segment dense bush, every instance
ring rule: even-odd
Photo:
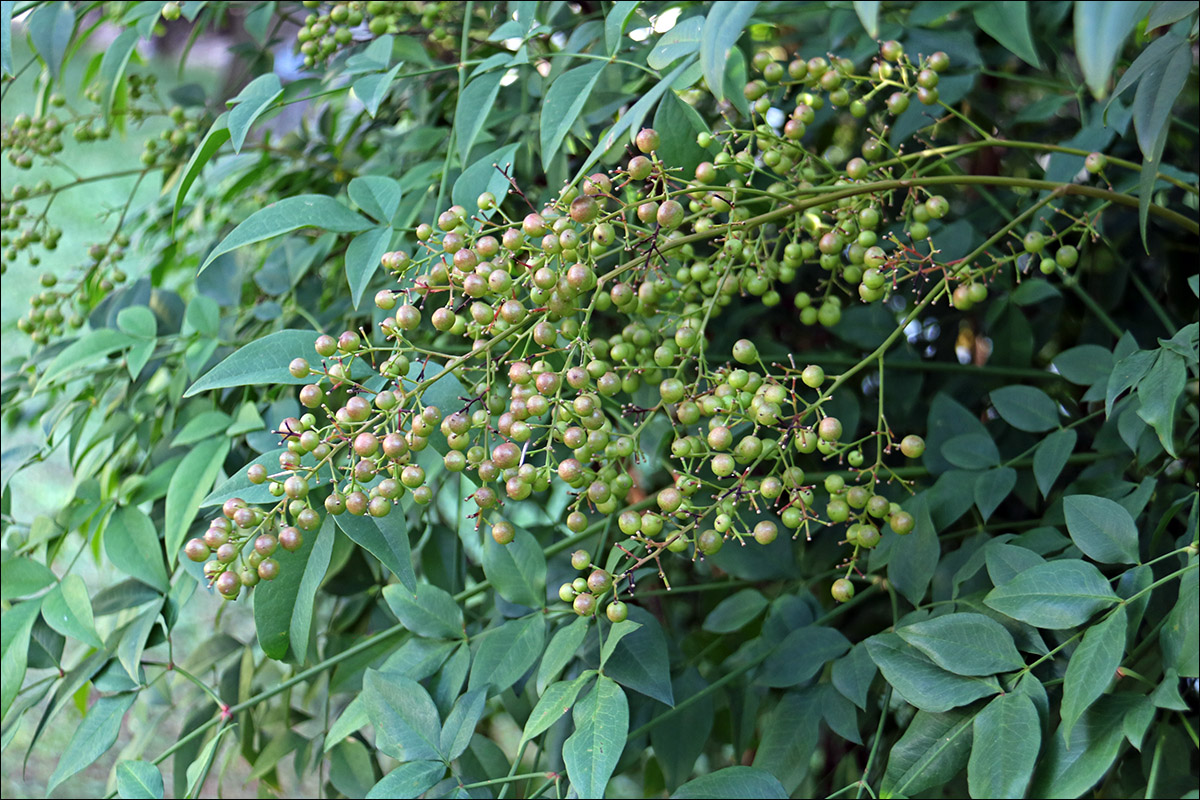
[[[187,2],[3,3],[3,283],[30,304],[4,327],[4,418],[3,493],[3,738],[7,771],[54,730],[75,726],[45,787],[66,789],[121,739],[107,788],[123,797],[194,796],[257,780],[260,792],[360,796],[1062,796],[1196,796],[1198,651],[1196,3],[1192,3]],[[167,80],[139,50],[151,42],[182,62],[198,40],[237,54],[224,89]],[[134,177],[115,208],[101,203],[102,237],[80,243],[55,203]],[[140,142],[140,162],[89,174],[87,155]],[[27,474],[55,462],[71,476],[60,504]]]

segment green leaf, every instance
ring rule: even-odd
[[[117,695],[101,697],[93,704],[75,730],[47,784],[47,796],[61,783],[92,764],[116,742],[124,716],[136,698],[137,693],[125,693]]]
[[[1136,350],[1129,355],[1117,361],[1110,375],[1107,386],[1105,412],[1107,417],[1111,416],[1114,402],[1119,395],[1139,382],[1156,362],[1158,355],[1158,351]]]
[[[520,143],[514,143],[499,148],[481,158],[465,169],[455,182],[451,194],[454,203],[472,209],[477,208],[477,197],[485,191],[491,192],[501,203],[510,189],[510,185],[504,174],[513,175],[512,169]],[[495,213],[495,208],[485,211],[475,211],[475,215],[486,218]]]
[[[354,81],[351,92],[360,100],[370,116],[375,117],[381,104],[386,97],[403,63],[399,62],[393,66],[386,72],[366,75]]]
[[[112,516],[105,530],[103,540],[107,557],[118,569],[164,594],[169,590],[168,576],[163,559],[163,552],[154,525],[146,514],[135,507],[128,506],[118,509]]]
[[[367,800],[399,798],[414,798],[422,796],[437,783],[445,773],[446,767],[441,761],[420,760],[407,762],[399,765],[380,780],[366,794]]]
[[[757,8],[758,2],[742,2],[710,5],[701,35],[700,56],[706,82],[718,102],[724,99],[724,85],[725,69],[730,50],[740,36],[746,24]]]
[[[868,651],[885,678],[907,702],[925,711],[942,712],[967,704],[979,698],[999,693],[1001,688],[994,677],[982,678],[961,676],[945,671],[911,647],[895,633],[876,634],[865,641]]]
[[[234,420],[227,414],[221,411],[211,410],[202,412],[191,418],[175,435],[171,441],[171,447],[178,447],[204,441],[225,433]]]
[[[695,667],[688,667],[673,679],[672,689],[675,696],[695,698],[686,708],[682,708],[672,719],[670,725],[660,724],[650,729],[650,743],[657,761],[662,770],[667,790],[672,790],[684,783],[691,777],[698,759],[707,746],[714,724],[714,705],[711,695],[705,693],[709,686]],[[759,752],[763,749],[760,743]]]
[[[968,433],[952,437],[942,445],[941,455],[954,466],[969,470],[988,469],[999,465],[1000,461],[999,452],[991,436],[983,433]]]
[[[332,515],[328,515],[318,531],[305,534],[301,548],[293,552],[277,549],[273,557],[280,565],[278,577],[270,581],[261,581],[254,590],[254,615],[259,645],[268,657],[278,660],[290,659],[298,661],[307,647],[307,635],[310,627],[316,586],[323,577],[331,556],[334,533]],[[294,632],[304,634],[306,638],[302,644],[293,640]],[[312,572],[308,569],[312,560]]]
[[[297,385],[312,382],[312,378],[295,378],[288,370],[289,362],[298,354],[310,355],[318,334],[312,331],[287,329],[275,332],[246,344],[215,366],[199,379],[184,393],[184,397],[189,397],[205,391],[233,386],[282,384]]]
[[[164,598],[156,598],[150,605],[138,613],[124,630],[117,648],[118,661],[135,684],[143,682],[141,660],[149,637],[162,612],[164,602]]]
[[[39,7],[33,11],[27,22],[30,39],[36,53],[46,66],[50,74],[52,80],[57,80],[75,28],[76,20],[73,7],[67,3],[50,3]]]
[[[0,616],[0,675],[0,717],[7,715],[10,707],[21,689],[26,671],[30,639],[33,626],[38,617],[41,606],[41,600],[33,600],[14,605]]]
[[[129,61],[135,50],[140,35],[136,28],[127,28],[121,32],[105,50],[102,57],[99,72],[102,90],[102,110],[106,121],[110,118],[113,104]]]
[[[541,161],[544,170],[548,170],[564,139],[585,105],[606,64],[601,61],[594,61],[566,71],[550,85],[541,108],[540,119],[540,139]],[[616,6],[627,5],[635,6],[639,3],[617,2]],[[616,7],[609,13],[610,19],[616,11]]]
[[[1066,559],[1038,565],[1024,571],[1008,582],[992,590],[983,600],[987,606],[1005,615],[1041,628],[1052,629],[1072,628],[1086,622],[1093,614],[1119,601],[1107,581],[1094,565],[1078,559]]]
[[[497,70],[476,76],[463,90],[458,99],[454,120],[454,131],[460,163],[466,166],[470,152],[475,140],[487,121],[499,91],[504,72]]]
[[[840,657],[850,650],[851,645],[847,638],[838,630],[821,626],[809,625],[791,632],[775,649],[762,666],[758,679],[760,683],[773,687],[788,687],[807,681],[819,673],[827,662]]]
[[[461,639],[464,635],[462,610],[447,591],[430,584],[422,583],[417,585],[415,593],[403,586],[394,584],[386,586],[383,591],[383,596],[389,607],[406,629],[418,635],[432,638]]]
[[[376,732],[376,747],[385,754],[402,761],[425,759],[445,760],[440,750],[441,725],[436,706],[423,686],[408,677],[394,673],[386,673],[368,668],[363,677],[363,695],[367,700],[368,717]]]
[[[1124,606],[1118,606],[1112,613],[1086,631],[1080,644],[1071,656],[1064,676],[1060,731],[1066,744],[1071,744],[1071,730],[1082,715],[1108,688],[1116,678],[1116,671],[1120,664],[1125,651],[1127,617]]]
[[[761,722],[761,736],[752,764],[754,768],[764,770],[779,781],[786,796],[792,795],[808,775],[812,760],[811,756],[819,741],[820,727],[820,715],[816,706],[816,697],[813,688],[800,691],[787,692]]]
[[[334,517],[337,525],[350,539],[371,553],[390,571],[395,575],[410,595],[418,590],[412,559],[405,518],[402,513],[397,512],[381,518],[366,515],[359,517],[347,513]],[[462,635],[460,630],[448,637],[452,638]]]
[[[1187,377],[1183,358],[1171,351],[1160,350],[1157,360],[1137,385],[1137,394],[1141,404],[1137,415],[1154,429],[1164,449],[1172,456],[1177,456],[1174,441],[1175,406],[1184,389]]]
[[[1147,22],[1146,31],[1150,32],[1160,27],[1172,24],[1197,12],[1196,4],[1190,0],[1158,0],[1151,9]]]
[[[1174,668],[1180,676],[1194,679],[1200,676],[1200,615],[1200,575],[1196,568],[1196,556],[1191,556],[1187,565],[1192,569],[1181,577],[1177,602],[1169,614],[1160,633],[1160,644],[1165,668]]]
[[[1160,70],[1156,65],[1148,70],[1139,83],[1134,102],[1134,120],[1141,146],[1144,139],[1151,139],[1150,150],[1143,149],[1144,157],[1139,182],[1139,226],[1144,249],[1149,253],[1148,232],[1148,212],[1168,135],[1170,113],[1176,99],[1183,89],[1190,71],[1191,59],[1191,43],[1186,43],[1175,49],[1169,62]]]
[[[541,547],[533,536],[522,529],[517,529],[513,541],[506,545],[497,544],[491,536],[485,536],[483,544],[483,572],[498,594],[509,602],[533,608],[543,608],[546,603],[546,562]]]
[[[173,473],[167,489],[164,517],[164,535],[166,552],[169,565],[174,567],[185,537],[197,515],[202,500],[212,487],[222,467],[230,446],[230,440],[224,436],[199,442],[186,454]]]
[[[360,307],[363,295],[380,265],[383,255],[389,251],[393,232],[392,227],[384,225],[367,231],[356,236],[347,248],[345,258],[345,271],[353,305],[356,310]]]
[[[1023,798],[1036,764],[1041,742],[1042,730],[1035,704],[1027,695],[1014,692],[993,699],[973,720],[973,745],[967,767],[969,791],[972,798]]]
[[[881,4],[878,0],[854,0],[853,4],[855,12],[867,33],[870,38],[874,39],[878,37],[878,20],[879,8]]]
[[[543,650],[545,631],[545,620],[539,613],[525,618],[511,620],[481,635],[481,642],[475,655],[468,684],[471,689],[491,686],[496,693],[502,692],[510,687],[532,667]]]
[[[588,619],[580,617],[573,620],[555,633],[543,654],[536,685],[539,695],[545,692],[548,686],[576,654],[586,635],[588,627]]]
[[[176,194],[172,216],[172,234],[184,200],[190,188],[199,176],[204,167],[230,138],[230,132],[228,128],[228,113],[219,116],[192,154],[182,174]]]
[[[660,625],[654,616],[637,607],[630,607],[630,617],[642,626],[621,638],[605,665],[605,674],[624,686],[670,706],[674,704],[666,642]]]
[[[974,486],[974,502],[985,522],[989,519],[999,505],[1012,491],[1016,484],[1017,474],[1015,469],[1008,467],[996,467],[985,472],[978,477]]]
[[[116,767],[117,794],[122,798],[132,799],[136,798],[156,800],[164,796],[164,787],[161,773],[156,765],[145,761],[120,761]]]
[[[85,583],[81,577],[73,573],[64,576],[61,582],[42,598],[42,617],[53,630],[95,648],[103,648],[103,643],[96,632],[92,606]]]
[[[262,113],[284,93],[279,76],[274,73],[267,73],[258,76],[252,81],[234,98],[228,102],[233,105],[228,114],[228,126],[234,151],[239,154],[251,126]]]
[[[360,215],[350,210],[332,197],[316,194],[307,194],[282,199],[255,212],[240,224],[209,253],[198,272],[203,272],[216,258],[235,249],[307,227],[313,227],[337,233],[353,233],[371,228],[371,223]]]
[[[626,26],[630,17],[640,4],[640,0],[617,0],[612,6],[605,18],[604,29],[606,47],[608,55],[612,56],[619,50]]]
[[[608,629],[608,633],[604,640],[600,656],[600,667],[602,671],[615,650],[621,639],[639,629],[642,625],[632,620],[627,619],[621,622],[612,624]]]
[[[861,642],[853,646],[849,653],[834,662],[831,674],[832,683],[837,690],[861,709],[865,710],[870,687],[878,670],[867,650],[866,645]]]
[[[14,4],[13,0],[3,0],[0,4],[0,72],[5,76],[13,76],[11,32],[12,34],[12,16]]]
[[[1033,40],[1030,19],[1030,8],[1029,3],[994,0],[976,6],[973,11],[976,24],[985,32],[1011,52],[1036,69],[1043,68]]]
[[[1072,429],[1063,429],[1049,434],[1038,445],[1033,456],[1033,472],[1039,489],[1044,497],[1048,496],[1062,470],[1066,464],[1077,442],[1077,433]]]
[[[217,733],[204,744],[203,748],[198,751],[196,756],[186,768],[185,797],[197,797],[204,781],[208,774],[221,742],[225,735],[233,731],[234,726],[225,726],[218,729]]]
[[[927,590],[937,566],[940,554],[940,545],[930,513],[927,492],[919,494],[902,505],[915,519],[914,531],[903,540],[903,546],[895,548],[888,563],[888,578],[900,593],[914,605],[919,605]]]
[[[85,333],[65,348],[51,361],[42,374],[38,383],[39,390],[43,385],[50,385],[57,381],[61,376],[69,374],[75,370],[89,365],[113,353],[138,343],[138,339],[118,330],[107,328],[102,328]]]
[[[684,70],[695,60],[689,57],[683,61],[656,85],[644,93],[640,98],[600,139],[596,146],[582,163],[572,183],[577,183],[607,151],[614,147],[624,134],[636,124],[640,125],[652,108]]]
[[[570,681],[560,681],[553,683],[543,692],[526,721],[521,739],[522,744],[531,741],[549,728],[571,710],[579,693],[592,677],[592,673],[586,673]]]
[[[1109,0],[1078,0],[1074,5],[1074,33],[1076,54],[1085,79],[1095,97],[1102,98],[1107,94],[1108,84],[1117,55],[1121,52],[1126,39],[1146,13],[1147,3],[1124,0],[1113,2]]]
[[[1064,351],[1053,358],[1052,365],[1064,378],[1075,385],[1088,386],[1106,380],[1111,373],[1114,362],[1113,353],[1106,348],[1093,344],[1085,344]]]
[[[382,224],[387,224],[391,222],[399,208],[403,194],[399,183],[394,179],[381,175],[368,175],[353,178],[347,186],[350,199],[364,212]]]
[[[1033,780],[1028,793],[1030,797],[1076,798],[1084,794],[1107,774],[1117,755],[1124,735],[1122,721],[1125,704],[1116,702],[1118,698],[1105,698],[1088,710],[1074,726],[1070,746],[1066,743],[1061,725],[1053,738],[1048,741],[1038,761]]]
[[[968,676],[983,676],[1020,669],[1024,664],[1008,631],[999,623],[981,614],[960,612],[945,615],[897,629],[896,634],[921,651],[940,667],[956,674]]]
[[[647,58],[647,64],[653,69],[661,71],[679,59],[699,51],[702,32],[704,28],[705,18],[701,16],[693,16],[678,22],[674,27],[659,38]]]
[[[468,691],[460,696],[448,715],[442,729],[440,737],[440,750],[447,761],[452,761],[466,751],[484,710],[487,696],[484,690]]]
[[[33,594],[57,581],[55,573],[41,562],[25,557],[15,557],[0,563],[0,599],[7,601]]]
[[[702,627],[706,631],[722,634],[729,633],[739,630],[759,616],[768,604],[767,600],[757,589],[747,588],[725,598],[706,617]]]
[[[924,710],[918,711],[909,724],[902,737],[892,747],[880,789],[883,797],[906,797],[918,795],[934,787],[939,787],[947,783],[959,773],[967,762],[972,746],[974,712],[960,709],[941,713],[933,713]]]
[[[1134,519],[1127,510],[1114,500],[1090,495],[1072,495],[1064,499],[1063,506],[1068,531],[1076,546],[1091,559],[1104,563],[1138,563],[1138,532]]]
[[[997,412],[1007,423],[1020,430],[1039,433],[1059,427],[1058,408],[1054,400],[1039,389],[1029,386],[1011,385],[990,392],[990,398]]]
[[[563,743],[562,757],[572,784],[579,797],[603,798],[609,778],[615,769],[625,744],[629,725],[629,707],[624,692],[614,681],[601,675],[594,688],[574,709],[575,732]]]
[[[765,770],[742,766],[734,766],[724,768],[692,780],[677,789],[671,796],[678,800],[706,798],[737,800],[781,800],[788,797],[778,779]]]
[[[985,560],[989,575],[994,586],[1004,585],[1026,570],[1039,565],[1046,563],[1045,559],[1037,553],[1024,547],[1002,543],[993,542],[988,544]]]
[[[360,692],[351,701],[342,711],[335,722],[330,726],[325,736],[323,749],[326,753],[348,737],[365,726],[370,722],[367,711],[366,701]]]

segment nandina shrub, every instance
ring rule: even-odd
[[[259,793],[364,796],[1075,796],[1194,795],[1197,769],[1197,288],[1196,5],[1187,3],[198,3],[3,3],[3,279],[30,307],[5,325],[4,424],[29,442],[3,452],[3,729],[6,771],[61,729],[65,744],[43,789],[69,791],[92,762],[110,763],[109,794],[199,796],[256,782]],[[237,65],[224,90],[164,85],[139,51],[156,36],[178,62],[198,37],[236,39]],[[54,201],[132,175],[138,181],[95,241],[57,248],[73,222]],[[49,511],[28,469],[48,459],[70,471],[70,491]],[[91,174],[76,165],[125,141],[141,142],[140,163]]]

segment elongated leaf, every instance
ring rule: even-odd
[[[403,586],[391,584],[383,589],[383,598],[405,628],[420,636],[450,639],[460,639],[464,636],[462,611],[446,590],[426,583],[417,584],[415,593]]]
[[[788,634],[762,666],[758,680],[768,686],[777,687],[793,686],[808,680],[821,671],[827,662],[843,655],[850,650],[851,644],[839,630],[821,626],[805,626]]]
[[[404,514],[394,513],[382,518],[344,514],[335,517],[337,525],[349,538],[370,552],[386,567],[390,570],[410,593],[416,592],[418,587],[412,564],[412,558]]]
[[[1074,449],[1077,439],[1077,433],[1072,429],[1064,429],[1049,434],[1037,447],[1034,454],[1033,465],[1033,472],[1040,491],[1044,497],[1048,496],[1062,470]]]
[[[870,656],[864,643],[860,642],[853,647],[849,653],[834,662],[831,675],[833,685],[841,693],[861,709],[865,710],[870,686],[876,675],[878,669]]]
[[[162,775],[157,766],[150,762],[140,761],[122,761],[117,764],[116,771],[117,791],[121,798],[138,798],[150,800],[156,800],[164,796],[164,787]]]
[[[547,686],[554,680],[576,654],[587,633],[588,622],[587,618],[579,617],[555,633],[543,654],[538,674],[536,687],[539,695],[545,692]]]
[[[472,147],[479,133],[483,128],[487,121],[499,91],[504,72],[498,69],[475,77],[464,89],[458,100],[454,121],[454,129],[460,164],[466,165]]]
[[[1008,616],[1041,628],[1064,629],[1080,625],[1097,612],[1119,600],[1095,565],[1076,559],[1066,559],[1038,565],[1024,571],[1008,582],[992,590],[983,600],[987,606]]]
[[[895,633],[877,634],[866,641],[868,651],[885,678],[907,702],[925,711],[942,712],[967,704],[979,698],[999,693],[1001,688],[994,677],[982,678],[961,676],[945,671],[911,647]]]
[[[1035,766],[1041,742],[1042,729],[1034,703],[1027,695],[1014,692],[993,699],[973,720],[973,744],[968,765],[968,782],[971,798],[1020,798],[1024,796]]]
[[[226,113],[217,117],[213,124],[193,153],[183,171],[176,194],[172,216],[172,233],[184,200],[191,186],[200,175],[204,167],[230,138],[231,134],[228,128],[228,114]]]
[[[988,544],[985,560],[990,578],[995,586],[1004,585],[1029,568],[1046,563],[1045,559],[1032,550],[1020,546],[994,542]]]
[[[125,714],[137,696],[134,692],[102,697],[92,705],[74,733],[59,760],[47,786],[48,794],[66,780],[92,764],[115,743]]]
[[[163,552],[154,525],[146,514],[135,507],[127,506],[117,510],[110,520],[104,534],[104,547],[109,560],[120,570],[163,593],[169,589],[167,572],[163,559]]]
[[[399,208],[403,193],[398,182],[392,178],[380,175],[368,175],[353,178],[347,187],[350,199],[363,211],[380,223],[387,224],[392,220]]]
[[[371,228],[371,223],[360,215],[350,210],[333,198],[325,195],[309,194],[282,199],[254,213],[240,224],[209,253],[199,271],[203,272],[216,258],[235,249],[307,227],[313,227],[337,233],[353,233]]]
[[[617,0],[612,6],[605,18],[604,29],[606,49],[610,56],[616,53],[620,47],[626,26],[630,17],[640,4],[640,0]]]
[[[655,617],[639,608],[631,607],[629,618],[639,623],[641,627],[622,637],[606,663],[605,674],[625,686],[671,706],[675,705],[674,700],[666,642],[661,626]]]
[[[724,100],[724,86],[725,68],[729,55],[729,51],[740,36],[746,24],[757,8],[758,2],[744,2],[713,4],[709,9],[701,36],[700,51],[700,58],[707,84],[718,101]]]
[[[330,514],[317,532],[305,533],[301,548],[291,552],[278,548],[272,557],[278,562],[280,567],[278,576],[274,580],[260,582],[254,590],[254,608],[255,624],[259,643],[265,655],[278,660],[299,660],[302,648],[307,649],[307,634],[311,621],[316,585],[323,576],[332,553],[333,518]],[[305,634],[304,645],[293,641],[293,631]],[[313,574],[309,575],[309,562],[314,559]]]
[[[1114,680],[1125,650],[1127,617],[1124,606],[1118,606],[1114,612],[1087,630],[1079,646],[1072,655],[1068,664],[1064,680],[1061,712],[1062,718],[1060,732],[1065,742],[1070,745],[1072,728],[1082,715],[1106,690]]]
[[[692,780],[677,789],[671,796],[677,800],[707,798],[737,800],[781,800],[789,796],[775,776],[764,770],[742,765],[724,768]]]
[[[363,676],[363,693],[367,700],[368,715],[376,733],[376,745],[380,751],[402,761],[425,759],[444,760],[440,750],[441,724],[436,707],[425,688],[410,678],[394,673],[384,673],[370,668]]]
[[[706,618],[702,626],[704,630],[715,633],[730,633],[740,629],[757,617],[768,605],[767,599],[756,589],[746,588],[722,600]]]
[[[6,716],[22,685],[28,662],[29,643],[33,626],[38,617],[41,606],[40,599],[14,605],[0,617],[0,685],[0,716]]]
[[[694,16],[680,21],[659,39],[647,58],[647,65],[656,70],[665,69],[682,57],[698,52],[705,20],[704,16]]]
[[[996,467],[985,472],[979,476],[975,483],[973,492],[975,504],[982,518],[987,521],[997,508],[1012,491],[1016,484],[1017,478],[1017,471],[1010,467]]]
[[[1020,430],[1038,433],[1058,427],[1058,409],[1054,401],[1040,389],[1028,386],[1014,385],[991,391],[990,398],[1000,416],[1007,422]]]
[[[454,760],[466,751],[479,721],[483,713],[487,696],[485,690],[474,690],[462,695],[448,714],[440,736],[440,749],[446,760]]]
[[[102,107],[105,119],[109,119],[114,101],[130,59],[133,54],[139,38],[139,34],[136,28],[127,28],[119,34],[104,52],[100,65],[99,74],[102,84]]]
[[[46,368],[39,381],[38,387],[54,383],[61,377],[75,370],[89,365],[113,353],[138,343],[138,339],[118,330],[107,328],[101,328],[86,333],[62,350]]]
[[[53,571],[40,562],[26,557],[15,557],[0,563],[0,599],[7,601],[33,594],[58,580]]]
[[[548,170],[564,139],[585,105],[595,84],[602,73],[605,63],[593,61],[565,72],[554,81],[547,92],[542,107],[540,118],[540,146],[543,169]],[[627,1],[616,3],[617,6],[631,4]],[[610,16],[617,12],[615,7]]]
[[[695,667],[689,667],[673,679],[672,686],[675,696],[695,698],[687,708],[681,709],[668,724],[657,725],[650,730],[650,743],[654,750],[655,757],[662,769],[668,792],[684,783],[693,773],[696,762],[705,749],[713,729],[715,713],[712,696],[706,693],[710,684],[702,678]]]
[[[12,26],[13,0],[4,0],[0,5],[0,74],[7,76],[13,75],[11,31]]]
[[[622,638],[640,629],[641,625],[634,621],[628,619],[614,624],[609,628],[601,650],[600,663],[602,671]]]
[[[522,743],[531,741],[549,728],[571,710],[579,693],[591,678],[592,674],[584,674],[571,681],[559,681],[548,686],[538,701],[526,722],[522,735]]]
[[[485,191],[491,192],[501,203],[509,190],[510,185],[504,174],[513,175],[512,168],[520,143],[513,143],[502,147],[487,154],[465,169],[455,182],[451,194],[453,200],[456,204],[475,209],[478,196]],[[477,216],[487,218],[495,213],[495,208],[476,212]]]
[[[1117,360],[1110,375],[1106,391],[1106,402],[1105,409],[1106,417],[1110,417],[1116,398],[1126,390],[1136,385],[1146,374],[1155,363],[1158,356],[1158,351],[1136,350],[1130,354]]]
[[[490,686],[498,693],[510,687],[533,666],[543,649],[545,630],[545,619],[538,614],[522,619],[511,620],[483,635],[471,669],[469,687],[473,689]]]
[[[345,272],[355,310],[359,308],[364,294],[380,265],[383,255],[389,251],[393,233],[390,226],[380,226],[360,234],[355,237],[347,248],[345,259]]]
[[[104,646],[95,629],[92,605],[83,579],[74,573],[64,576],[60,584],[46,594],[42,601],[42,615],[48,625],[57,632],[85,643],[92,647],[99,648]]]
[[[625,744],[629,725],[628,702],[622,689],[611,679],[600,675],[593,690],[574,707],[575,732],[564,742],[562,752],[563,760],[572,784],[580,797],[603,798],[609,778],[614,771]]]
[[[1178,598],[1160,633],[1160,643],[1165,667],[1175,669],[1181,677],[1200,678],[1200,582],[1196,568],[1196,556],[1189,558],[1189,566],[1193,568],[1181,578]]]
[[[142,682],[141,660],[148,639],[161,614],[164,603],[164,598],[156,598],[149,606],[142,610],[124,630],[117,648],[118,661],[124,668],[130,680],[135,685]]]
[[[974,7],[974,19],[980,28],[1011,52],[1036,69],[1041,69],[1041,63],[1034,44],[1030,22],[1030,7],[1028,3],[1005,0],[996,0]]]
[[[786,797],[795,792],[808,775],[812,760],[811,755],[817,744],[820,732],[820,719],[814,687],[802,690],[787,692],[761,722],[762,735],[751,766],[768,772],[780,782]]]
[[[1136,563],[1138,559],[1138,533],[1134,519],[1127,510],[1118,503],[1109,499],[1090,495],[1073,495],[1066,498],[1063,503],[1068,531],[1073,541],[1089,558],[1104,563]]]
[[[1067,380],[1076,385],[1089,386],[1106,380],[1111,372],[1114,363],[1113,354],[1109,349],[1093,344],[1085,344],[1064,351],[1055,357],[1052,363],[1055,369]]]
[[[284,93],[279,77],[274,73],[267,73],[257,77],[240,92],[238,96],[229,101],[233,106],[228,113],[228,123],[233,149],[239,153],[252,124],[263,113]]]
[[[484,537],[483,550],[483,571],[499,595],[510,602],[534,608],[543,608],[546,602],[546,563],[541,547],[533,536],[524,530],[518,529],[512,542],[506,545],[499,545],[489,536]]]
[[[352,87],[352,92],[363,104],[369,115],[374,119],[381,104],[386,97],[403,63],[399,62],[385,72],[366,75],[355,80]]]
[[[195,519],[203,499],[212,487],[221,469],[230,446],[230,440],[224,437],[208,439],[197,444],[184,457],[174,472],[167,490],[164,519],[165,546],[168,562],[171,567],[175,565],[186,534]]]
[[[184,393],[184,397],[189,397],[205,391],[233,386],[284,384],[296,385],[311,382],[314,378],[296,378],[287,370],[291,359],[300,354],[308,356],[318,335],[312,331],[290,329],[275,332],[246,344],[214,367],[199,379]]]
[[[983,676],[1020,669],[1024,664],[1008,631],[999,623],[981,614],[959,612],[945,615],[897,629],[897,635],[920,650],[939,666],[958,675]]]
[[[1078,0],[1074,5],[1074,24],[1075,50],[1085,79],[1095,97],[1102,98],[1107,94],[1107,87],[1116,58],[1122,49],[1126,39],[1146,12],[1147,3],[1124,0]]]
[[[856,13],[860,21],[870,37],[874,39],[878,37],[878,20],[879,8],[881,4],[878,0],[854,0],[853,5]]]
[[[69,3],[50,3],[38,7],[30,16],[27,23],[30,39],[36,53],[46,65],[53,80],[57,80],[75,28],[75,11]]]
[[[616,144],[624,134],[636,124],[640,125],[648,113],[684,70],[693,63],[694,58],[689,57],[684,60],[655,86],[643,94],[641,98],[601,137],[599,142],[583,162],[572,182],[576,183],[589,172],[598,159]]]
[[[969,470],[988,469],[999,465],[999,451],[990,435],[979,433],[968,433],[952,437],[942,445],[941,455],[954,466]]]
[[[972,748],[974,713],[960,709],[940,713],[919,710],[898,742],[892,747],[880,790],[886,795],[906,797],[918,795],[933,787],[943,785],[957,775],[966,763]]]
[[[1084,794],[1108,772],[1119,751],[1124,734],[1122,720],[1125,704],[1116,702],[1116,697],[1102,699],[1086,712],[1074,726],[1070,746],[1066,744],[1061,724],[1055,735],[1047,743],[1035,769],[1034,777],[1029,789],[1029,797],[1075,798]]]
[[[1177,455],[1174,442],[1175,406],[1184,389],[1187,373],[1183,358],[1176,353],[1164,349],[1160,351],[1157,360],[1137,385],[1137,394],[1141,404],[1137,415],[1154,429],[1164,449],[1173,456]]]
[[[422,796],[438,782],[446,771],[445,764],[439,761],[419,760],[400,764],[374,785],[366,794],[367,800],[401,798],[414,798]]]
[[[915,519],[914,531],[906,537],[901,547],[895,548],[888,563],[888,578],[904,597],[914,604],[919,604],[927,591],[936,569],[940,553],[940,545],[930,512],[929,493],[924,491],[903,504],[905,508]],[[967,500],[968,508],[971,501]]]

